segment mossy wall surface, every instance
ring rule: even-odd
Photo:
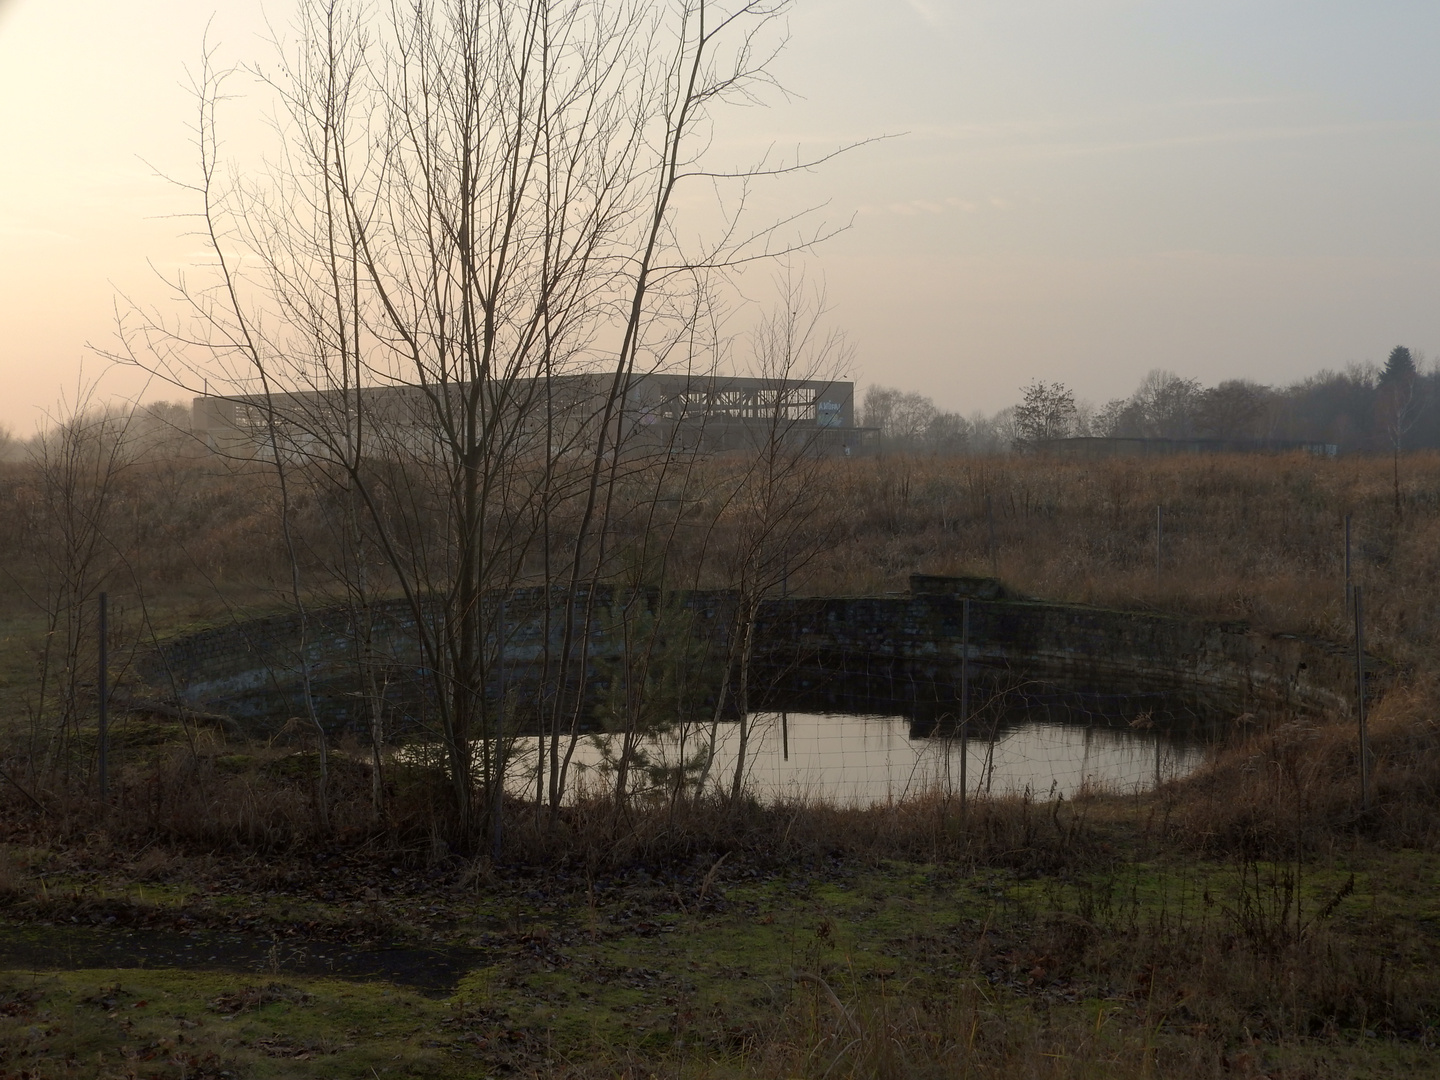
[[[1050,684],[1117,695],[1169,693],[1186,696],[1217,712],[1348,714],[1354,706],[1354,653],[1334,643],[1259,630],[1245,625],[1010,598],[994,582],[916,577],[909,593],[879,596],[770,598],[760,608],[756,638],[757,669],[766,685],[818,691],[847,680],[857,685],[924,686],[926,701],[954,697],[964,668],[976,688],[1006,678],[1043,680]],[[155,692],[203,710],[256,719],[299,715],[303,671],[329,719],[342,726],[359,718],[355,696],[363,656],[396,686],[423,681],[426,662],[412,605],[390,600],[361,612],[345,608],[261,618],[178,637],[159,645],[141,665],[142,678]],[[734,625],[736,596],[726,591],[695,591],[666,595],[603,588],[567,604],[562,595],[532,589],[488,597],[484,623],[493,639],[488,694],[535,685],[547,648],[557,666],[568,614],[576,642],[588,623],[587,668],[595,680],[618,661],[627,632],[665,636],[670,655],[710,667],[718,681]],[[503,634],[505,663],[503,680],[493,660]],[[1382,667],[1369,660],[1371,680]]]
[[[1347,715],[1353,707],[1355,676],[1354,652],[1330,642],[1262,631],[1239,623],[1225,623],[1019,599],[980,599],[912,591],[910,595],[800,599],[768,606],[761,638],[775,655],[789,651],[798,665],[839,672],[853,670],[858,657],[875,673],[888,666],[899,677],[954,686],[966,650],[964,624],[968,604],[968,653],[974,679],[994,679],[998,672],[1117,695],[1171,691],[1189,696],[1218,711],[1266,714],[1298,710],[1325,715]],[[1383,668],[1367,659],[1367,680],[1375,680]]]

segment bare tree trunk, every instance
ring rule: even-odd
[[[144,316],[126,333],[125,357],[191,389],[223,385],[246,393],[235,405],[237,446],[255,435],[250,414],[260,388],[265,422],[296,466],[283,480],[351,490],[361,519],[353,572],[372,562],[409,607],[447,770],[455,839],[465,847],[500,829],[509,732],[504,711],[492,709],[494,597],[523,581],[539,544],[543,584],[562,608],[558,648],[551,650],[548,613],[541,682],[553,687],[537,752],[536,803],[547,794],[552,821],[563,801],[584,712],[598,591],[618,577],[613,528],[626,514],[630,397],[638,372],[662,369],[709,304],[709,284],[743,263],[808,246],[819,232],[779,242],[775,226],[739,229],[747,181],[809,166],[810,161],[717,174],[697,162],[716,108],[764,84],[770,54],[758,37],[785,6],[761,0],[613,3],[608,0],[525,0],[509,6],[450,4],[372,9],[340,0],[305,0],[294,47],[281,55],[273,85],[285,110],[284,148],[269,178],[223,187],[216,113],[224,77],[206,63],[200,79],[200,195],[219,284],[214,291],[175,282],[195,325],[182,334]],[[686,248],[675,192],[690,179],[739,192],[712,241]],[[567,372],[589,389],[556,406],[555,381]],[[307,627],[297,558],[291,594]]]

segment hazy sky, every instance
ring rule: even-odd
[[[1158,365],[1211,382],[1236,375],[1280,383],[1323,367],[1382,358],[1395,343],[1440,352],[1440,3],[1429,0],[795,0],[789,48],[777,71],[795,100],[730,116],[724,138],[737,146],[823,146],[885,132],[907,135],[851,154],[775,194],[794,206],[827,201],[827,218],[854,226],[822,249],[813,269],[825,275],[836,321],[853,335],[859,379],[924,390],[947,408],[992,410],[1013,402],[1029,377],[1064,380],[1094,401],[1127,394],[1147,370]],[[197,60],[206,23],[229,59],[262,56],[263,14],[284,25],[295,0],[231,0],[215,12],[190,0],[0,0],[0,422],[24,432],[86,373],[105,372],[86,344],[108,344],[116,290],[153,302],[165,297],[148,265],[181,266],[201,249],[184,235],[188,196],[155,177],[156,169],[183,175],[190,162],[185,66]],[[106,372],[105,388],[133,393],[134,380]]]

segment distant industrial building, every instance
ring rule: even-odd
[[[877,431],[855,426],[854,383],[844,381],[649,374],[631,378],[614,420],[623,445],[717,452],[753,449],[775,439],[822,454],[859,454],[873,444]],[[448,418],[464,415],[466,398],[477,390],[468,383],[426,387],[407,385],[368,388],[196,397],[192,407],[192,431],[212,450],[230,455],[268,457],[273,445],[288,453],[323,453],[327,444],[358,436],[375,456],[424,455],[442,444]],[[592,445],[613,385],[613,374],[581,374],[483,384],[478,390],[484,414],[499,417],[511,452],[542,451],[548,437],[553,453]]]

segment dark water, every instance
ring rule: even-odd
[[[919,697],[797,694],[750,714],[745,774],[751,791],[762,799],[808,796],[850,805],[884,803],[925,792],[992,794],[1072,797],[1082,791],[1136,792],[1186,774],[1203,763],[1220,730],[1220,714],[1199,702],[1160,692],[1104,695],[1030,686],[982,698],[965,725],[958,724],[958,703],[923,686]],[[728,790],[739,754],[740,724],[729,719],[718,723],[692,722],[641,740],[643,759],[658,775],[686,765],[692,776]],[[619,736],[593,732],[582,741],[574,756],[578,784],[602,787],[619,748]],[[511,786],[518,794],[533,786],[534,740],[521,737],[513,751]]]
[[[1072,797],[1083,789],[1126,792],[1144,790],[1193,770],[1206,759],[1204,744],[1180,740],[1149,730],[1027,722],[966,738],[935,735],[916,737],[910,718],[878,715],[864,716],[778,712],[752,714],[747,773],[750,788],[760,799],[806,795],[852,805],[883,803],[929,791],[959,792],[962,782],[970,792]],[[678,733],[645,740],[643,748],[651,764],[670,768],[699,750],[710,753],[712,730],[700,727],[689,733],[684,748]],[[723,724],[714,726],[712,780],[727,787],[738,757],[739,725]],[[576,752],[575,762],[584,769],[603,770],[611,735],[588,738]]]

